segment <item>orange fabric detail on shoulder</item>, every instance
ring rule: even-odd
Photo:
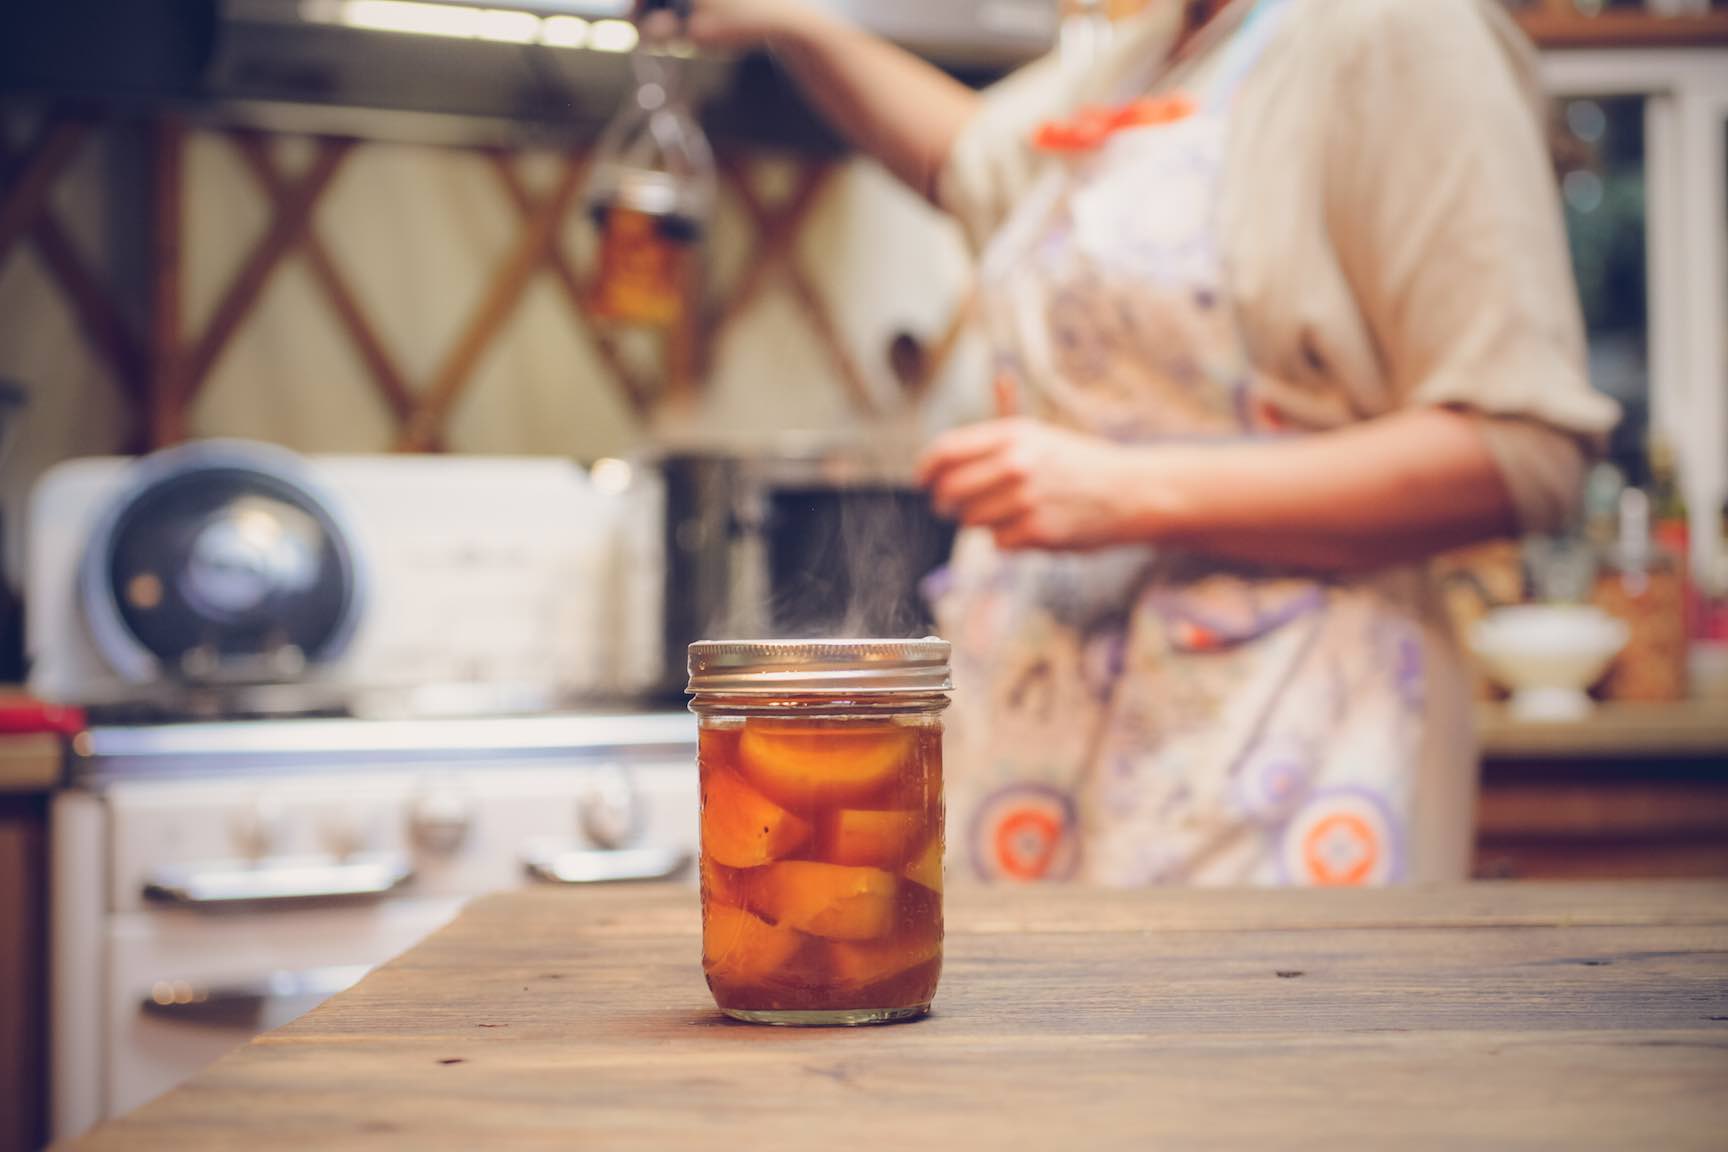
[[[1095,149],[1114,133],[1124,129],[1173,123],[1192,116],[1197,108],[1187,93],[1176,93],[1145,97],[1117,107],[1082,105],[1067,119],[1045,121],[1034,131],[1032,144],[1039,150],[1057,152],[1081,152]]]

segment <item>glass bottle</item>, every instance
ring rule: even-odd
[[[1689,508],[1678,475],[1675,456],[1671,441],[1658,432],[1652,434],[1650,445],[1651,491],[1654,536],[1658,544],[1677,557],[1684,585],[1684,598],[1688,637],[1704,639],[1708,628],[1707,618],[1709,587],[1715,574],[1697,569],[1692,543]]]
[[[608,322],[659,329],[675,328],[688,317],[698,298],[701,244],[711,216],[716,194],[715,164],[709,141],[687,103],[686,80],[691,49],[683,34],[683,7],[672,36],[644,37],[630,59],[635,83],[629,96],[602,134],[596,149],[585,194],[587,208],[598,234],[598,258],[591,286],[591,305],[596,316]]]
[[[1653,533],[1657,543],[1680,558],[1683,563],[1689,558],[1690,550],[1689,514],[1677,473],[1675,454],[1668,438],[1659,432],[1652,432],[1648,452],[1650,471],[1650,502]]]
[[[1678,482],[1675,454],[1668,438],[1660,432],[1652,432],[1648,451],[1650,464],[1652,512],[1656,524],[1677,520],[1686,522],[1686,509],[1683,493]]]
[[[856,1025],[912,1019],[928,1012],[942,965],[942,715],[950,690],[948,642],[925,640],[744,641],[697,642],[688,649],[690,708],[698,716],[704,973],[716,1003],[729,1016],[750,1022],[798,1025]]]
[[[1677,701],[1687,695],[1688,657],[1684,583],[1678,558],[1652,541],[1649,494],[1637,488],[1626,488],[1619,497],[1619,537],[1601,567],[1593,597],[1596,606],[1627,623],[1630,640],[1615,661],[1601,687],[1604,698],[1625,701]]]
[[[1617,538],[1620,494],[1626,489],[1626,475],[1614,464],[1604,461],[1593,465],[1586,478],[1583,496],[1583,513],[1584,535],[1600,557],[1605,557],[1614,547]]]
[[[1725,501],[1719,513],[1718,540],[1715,565],[1711,577],[1702,620],[1698,633],[1703,640],[1719,645],[1728,644],[1728,501]]]

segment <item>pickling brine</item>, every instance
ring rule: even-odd
[[[773,706],[758,699],[715,708],[698,693],[703,933],[703,969],[718,1007],[739,1019],[782,1024],[860,1024],[911,1018],[927,1012],[937,987],[942,955],[943,816],[941,707],[946,699],[924,692],[905,702],[879,698],[854,713],[804,696]]]

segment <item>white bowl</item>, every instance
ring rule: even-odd
[[[1624,623],[1595,608],[1569,605],[1530,605],[1497,609],[1473,625],[1468,642],[1490,676],[1512,692],[1511,711],[1517,718],[1533,720],[1568,720],[1587,715],[1593,706],[1586,690],[1599,679],[1626,644],[1630,633]]]

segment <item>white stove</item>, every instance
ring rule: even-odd
[[[106,719],[74,738],[68,784],[53,804],[53,1136],[65,1140],[168,1089],[252,1034],[295,1017],[447,921],[469,897],[518,885],[607,883],[690,877],[697,832],[694,720],[686,712],[600,705],[657,678],[653,611],[662,589],[646,547],[661,531],[640,491],[594,486],[586,472],[560,461],[330,457],[289,464],[281,474],[314,499],[342,534],[337,550],[264,483],[158,499],[148,486],[163,475],[182,485],[188,471],[154,462],[80,461],[49,474],[34,496],[29,559],[33,690],[52,702],[87,706]],[[348,713],[338,718],[233,718],[299,707]],[[500,714],[552,705],[550,715]],[[153,723],[111,722],[138,713]]]
[[[661,488],[655,475],[613,460],[591,472],[565,459],[425,456],[298,456],[261,444],[204,441],[144,459],[90,458],[65,462],[46,473],[32,492],[26,556],[27,626],[31,689],[42,698],[102,710],[161,715],[336,711],[372,716],[543,710],[599,698],[630,699],[659,681],[663,584]]]
[[[158,1095],[254,1033],[293,1018],[446,922],[470,896],[531,883],[591,883],[688,877],[696,836],[694,725],[689,715],[675,713],[413,722],[299,720],[94,729],[80,736],[72,788],[57,797],[53,818],[55,1136],[62,1139]]]

